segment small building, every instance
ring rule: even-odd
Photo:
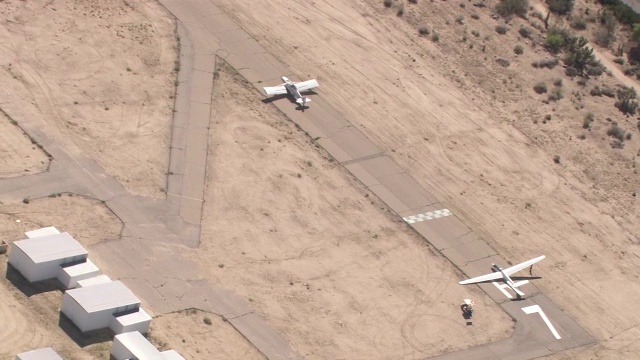
[[[63,360],[63,358],[58,355],[52,348],[43,348],[39,349],[30,351],[18,354],[13,360]]]
[[[88,254],[84,247],[65,231],[64,233],[46,235],[13,242],[9,256],[8,262],[30,282],[34,282],[54,278],[56,278],[61,267],[68,264],[79,263],[86,261]]]
[[[88,259],[84,262],[80,263],[62,267],[59,272],[57,276],[58,280],[62,283],[65,288],[68,289],[77,287],[77,283],[82,280],[92,278],[98,275],[99,271],[98,267],[90,260]]]
[[[85,287],[107,283],[112,281],[107,275],[103,274],[97,276],[78,281],[77,283],[77,287]]]
[[[136,331],[142,334],[147,334],[149,329],[152,317],[141,308],[139,308],[138,311],[120,316],[114,317],[113,318],[110,325],[111,330],[116,334],[119,334]]]
[[[85,332],[109,327],[114,316],[137,312],[140,306],[140,301],[121,281],[113,281],[105,283],[73,289],[66,291],[62,298],[61,312],[66,316],[79,328],[81,332]]]
[[[144,360],[186,360],[174,350],[169,350],[161,352],[142,335],[138,331],[120,334],[115,336],[113,342],[111,353],[112,357],[117,360],[133,359]]]

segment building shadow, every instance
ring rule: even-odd
[[[78,346],[83,347],[99,343],[110,341],[113,339],[114,334],[112,330],[108,328],[100,329],[87,332],[83,332],[65,315],[60,310],[58,325]]]
[[[11,264],[7,263],[6,273],[5,275],[7,280],[24,294],[28,297],[39,294],[52,291],[64,291],[62,284],[56,278],[31,283],[16,269]]]

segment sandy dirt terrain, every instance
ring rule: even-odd
[[[321,95],[383,147],[404,167],[411,170],[412,175],[495,247],[501,255],[516,262],[543,253],[549,258],[538,268],[545,280],[535,283],[598,339],[628,339],[640,322],[640,314],[629,311],[629,301],[640,289],[637,279],[640,271],[637,216],[640,206],[633,194],[640,186],[634,163],[639,145],[635,119],[623,117],[613,106],[614,99],[588,95],[594,85],[613,85],[614,79],[605,76],[590,79],[584,89],[563,75],[563,69],[534,69],[530,63],[550,56],[539,46],[532,48],[532,41],[518,38],[518,28],[527,21],[517,18],[509,23],[507,35],[496,34],[495,26],[505,22],[491,18],[493,2],[486,8],[477,8],[468,3],[419,1],[418,5],[405,4],[404,17],[396,16],[399,1],[390,9],[383,8],[382,1],[332,1],[309,3],[303,8],[282,0],[263,1],[263,11],[254,11],[251,1],[217,1],[266,47],[281,58],[300,78],[315,77],[321,82]],[[531,87],[541,79],[552,89],[555,78],[562,78],[563,99],[545,104],[548,95],[536,95]],[[606,131],[612,125],[607,116],[632,134],[624,149],[613,149]],[[589,132],[581,127],[586,113],[593,112],[596,118]],[[417,35],[420,25],[439,35],[439,41]],[[517,57],[513,51],[515,44],[523,44],[524,54]],[[502,57],[511,63],[506,69],[495,60]],[[555,165],[553,158],[558,155],[561,163]],[[462,14],[462,24],[455,21]]]
[[[39,1],[0,1],[0,65],[2,109],[20,124],[28,122],[50,136],[59,139],[72,152],[83,153],[94,158],[129,190],[136,194],[158,197],[164,196],[168,158],[169,127],[172,115],[177,47],[173,21],[162,7],[153,1],[143,2],[117,0]]]
[[[213,281],[249,299],[254,309],[291,342],[294,348],[309,359],[414,359],[483,343],[505,337],[512,329],[512,321],[491,300],[476,289],[457,286],[456,281],[460,275],[403,223],[387,212],[386,207],[312,143],[311,139],[269,105],[260,102],[261,95],[247,85],[225,65],[214,83],[209,161],[201,245],[198,254]],[[458,305],[467,297],[472,297],[479,306],[473,326],[466,326]]]
[[[115,216],[111,210],[99,201],[81,196],[66,194],[59,194],[54,196],[38,199],[30,199],[29,203],[5,204],[0,204],[0,239],[10,242],[24,238],[24,232],[31,230],[54,225],[60,232],[67,232],[86,247],[107,239],[118,239],[123,226],[121,221]]]
[[[150,328],[149,339],[161,350],[172,348],[188,359],[233,360],[261,360],[266,358],[228,323],[224,321],[221,317],[193,309],[189,309],[184,311],[155,317]]]
[[[262,0],[260,12],[250,0],[216,0],[268,49],[283,60],[299,78],[315,77],[321,82],[320,94],[350,121],[363,130],[502,255],[516,262],[543,253],[548,257],[536,270],[544,279],[535,283],[602,343],[594,347],[551,356],[558,359],[621,358],[637,353],[639,314],[630,310],[630,302],[640,290],[638,200],[632,195],[640,186],[635,164],[640,143],[635,119],[621,117],[610,98],[588,96],[592,86],[614,86],[615,79],[604,76],[590,79],[584,88],[563,75],[563,69],[533,69],[530,62],[549,57],[534,41],[518,38],[518,29],[526,20],[512,19],[504,36],[496,33],[491,7],[475,8],[470,3],[421,1],[416,5],[406,3],[403,17],[396,16],[399,0],[388,10],[377,0],[323,1],[296,6],[285,0]],[[229,69],[222,69],[215,88],[202,248],[196,255],[207,268],[209,278],[251,300],[255,310],[281,332],[307,358],[418,358],[502,338],[509,334],[512,320],[476,288],[456,285],[461,275],[329,159],[303,134],[238,80]],[[0,1],[0,94],[3,110],[21,125],[25,122],[60,140],[70,150],[91,156],[133,193],[161,198],[167,164],[176,52],[172,21],[154,1]],[[121,226],[104,207],[86,199],[67,196],[0,205],[2,238],[12,240],[33,227],[54,225],[89,245],[118,235]],[[56,325],[60,293],[45,293],[28,298],[3,279],[0,300],[0,315],[16,325],[0,353],[3,357],[47,343],[56,343],[68,358],[103,358],[104,343],[81,350]],[[158,339],[198,359],[209,356],[203,343],[212,329],[215,341],[236,341],[238,335],[219,326],[197,332],[193,339],[175,337],[201,325],[202,314],[180,314],[171,320],[181,325],[157,327]],[[16,135],[3,147],[26,155],[12,172],[38,171],[38,161]],[[545,104],[548,95],[536,95],[531,87],[542,79],[552,89],[556,78],[562,78],[562,100]],[[606,132],[614,120],[632,135],[623,149],[614,149]],[[464,297],[471,297],[478,303],[474,327],[466,327],[457,307]],[[229,357],[258,356],[244,343],[228,351]],[[590,131],[581,126],[588,111],[595,115]],[[440,37],[417,36],[421,25]],[[512,52],[516,43],[525,46],[522,56]],[[509,67],[500,66],[497,57],[509,61]]]
[[[31,139],[10,119],[4,113],[0,112],[0,176],[1,178],[32,174],[45,171],[49,164],[49,159],[46,153],[39,148],[36,144],[32,143]]]
[[[42,347],[51,346],[66,359],[107,359],[111,346],[111,341],[103,341],[81,347],[59,327],[59,313],[62,291],[47,288],[42,285],[25,287],[27,293],[10,281],[11,277],[7,278],[7,255],[0,255],[0,271],[3,275],[0,279],[0,323],[4,324],[0,329],[0,359],[12,359],[18,353]],[[78,196],[62,195],[32,200],[27,204],[0,204],[0,238],[10,243],[23,238],[26,231],[53,225],[61,231],[68,232],[84,245],[88,246],[106,239],[118,238],[123,224],[101,202]]]

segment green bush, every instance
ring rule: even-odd
[[[573,18],[570,24],[571,27],[576,30],[585,30],[587,26],[586,20],[582,17]]]
[[[635,89],[632,87],[621,86],[617,91],[616,94],[619,100],[631,99],[635,99],[637,96]]]
[[[584,118],[582,127],[585,129],[587,129],[591,128],[591,124],[593,123],[594,119],[594,114],[590,112],[586,114]]]
[[[550,59],[543,59],[532,63],[533,68],[547,68],[552,69],[556,66],[557,66],[559,62],[557,59],[554,58]]]
[[[614,104],[623,114],[628,115],[635,115],[637,111],[638,107],[638,102],[634,100],[630,99],[622,99],[624,100],[619,100]]]
[[[602,95],[604,95],[608,97],[613,98],[615,97],[615,93],[612,88],[607,87],[603,87],[601,93],[602,91]]]
[[[519,29],[519,34],[524,38],[530,38],[532,34],[532,29],[528,27],[524,26],[521,26]]]
[[[496,7],[496,12],[501,16],[507,18],[516,15],[521,17],[525,17],[529,6],[528,0],[500,0],[500,3]]]
[[[572,10],[574,5],[574,0],[548,0],[546,1],[549,6],[549,10],[554,13],[560,15],[565,15],[569,14]]]
[[[388,8],[392,6],[393,2],[392,0],[384,0],[383,3],[384,6]]]
[[[503,35],[507,33],[508,29],[505,25],[500,24],[495,27],[496,32],[499,34]]]
[[[554,87],[548,96],[548,100],[549,102],[558,101],[562,99],[563,97],[562,88],[560,87]]]
[[[565,40],[562,35],[558,34],[551,33],[546,37],[545,42],[545,48],[552,53],[557,54],[563,48],[565,44]]]
[[[593,53],[593,49],[588,44],[588,40],[583,37],[575,38],[577,37],[571,37],[567,40],[566,47],[567,53],[564,59],[565,64],[568,66],[576,69],[579,75],[584,75],[584,71],[597,67],[600,69],[594,69],[590,75],[595,76],[603,74],[600,64],[597,62]]]
[[[617,125],[611,125],[607,131],[607,135],[614,138],[618,139],[618,140],[622,141],[624,140],[625,130]]]
[[[565,75],[566,75],[571,78],[573,78],[579,75],[578,69],[577,71],[574,67],[567,66],[565,70]]]
[[[540,82],[533,86],[534,91],[538,94],[542,94],[547,92],[547,87],[545,83],[544,82]]]
[[[514,53],[518,55],[522,55],[524,51],[524,47],[521,45],[516,45],[514,48]]]
[[[602,66],[588,66],[587,65],[586,70],[587,75],[595,77],[597,76],[601,76],[603,74],[604,70]]]
[[[632,8],[625,4],[620,0],[600,0],[599,2],[608,10],[612,12],[616,19],[623,24],[632,26],[633,24],[640,23],[640,14],[636,13]]]

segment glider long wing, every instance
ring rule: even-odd
[[[296,88],[300,91],[304,91],[312,89],[320,86],[318,82],[314,79],[311,80],[295,83]]]
[[[543,255],[538,257],[524,262],[510,267],[502,270],[505,274],[510,275],[526,268],[544,259],[546,255]]]
[[[503,272],[508,275],[511,275],[532,265],[544,259],[546,255],[542,255],[542,256],[532,259],[505,269],[503,269]],[[501,279],[503,275],[499,272],[495,272],[493,273],[487,274],[459,282],[462,285],[494,280]]]
[[[269,87],[265,87],[263,88],[266,94],[269,95],[273,95],[286,94],[287,92],[286,88],[282,85],[278,85],[280,86]]]

